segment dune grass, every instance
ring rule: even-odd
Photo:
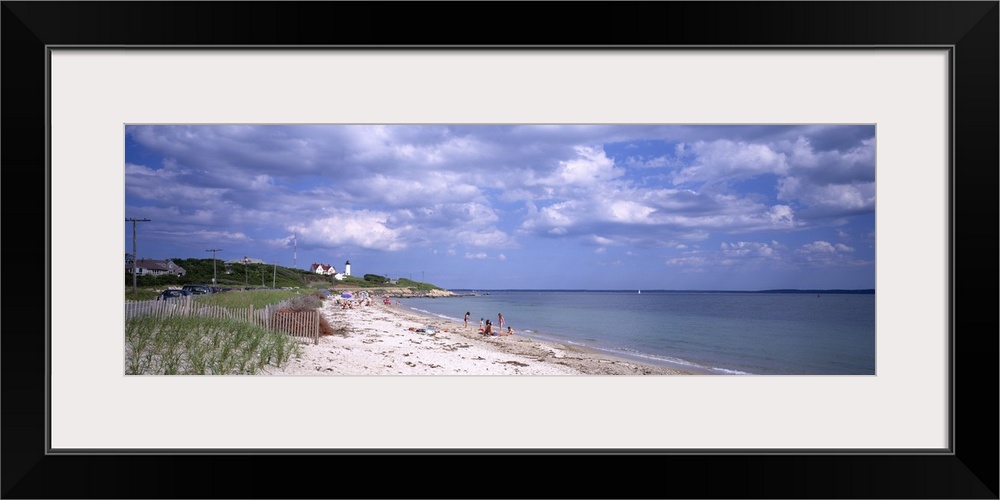
[[[126,322],[125,370],[128,375],[148,374],[167,375],[202,375],[206,374],[229,375],[255,374],[269,366],[281,367],[300,352],[301,347],[295,340],[279,332],[274,332],[256,325],[236,321],[198,317],[138,317]]]
[[[235,291],[195,296],[194,298],[203,304],[231,308],[241,308],[253,306],[258,309],[269,305],[277,304],[289,298],[314,293],[309,290],[252,290],[248,291]]]

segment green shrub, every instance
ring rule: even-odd
[[[420,291],[425,291],[429,290],[440,289],[440,288],[434,285],[427,283],[413,281],[409,279],[404,278],[400,278],[397,282],[398,286],[411,288]]]
[[[125,300],[130,301],[138,301],[155,300],[159,293],[155,289],[137,288],[134,292],[133,290],[130,282],[125,289]]]

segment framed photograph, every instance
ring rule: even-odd
[[[314,467],[356,479],[368,468],[389,468],[400,477],[386,485],[338,484],[335,497],[549,496],[766,498],[998,497],[995,373],[995,319],[972,318],[979,306],[956,308],[960,285],[968,302],[988,289],[956,261],[972,248],[994,248],[995,239],[973,245],[956,220],[994,219],[998,154],[998,2],[848,2],[579,4],[563,19],[507,2],[491,26],[449,24],[439,16],[478,12],[473,4],[163,3],[3,2],[5,159],[9,186],[44,185],[44,328],[35,335],[4,335],[4,497],[297,497],[310,494],[291,471]],[[404,126],[410,135],[452,133],[457,124],[483,145],[496,126],[508,134],[607,128],[625,153],[641,140],[623,130],[654,128],[672,138],[670,154],[628,157],[630,162],[679,162],[685,147],[706,143],[696,130],[723,129],[727,157],[753,155],[753,165],[775,159],[754,139],[788,130],[780,154],[813,168],[814,179],[832,162],[873,165],[875,171],[817,188],[804,176],[785,175],[765,187],[786,201],[807,190],[816,207],[836,205],[844,238],[866,231],[852,224],[842,207],[875,208],[867,227],[868,249],[811,238],[786,251],[805,261],[841,252],[874,284],[874,358],[872,363],[781,374],[792,362],[771,360],[769,375],[702,376],[408,377],[125,376],[122,360],[121,248],[126,206],[153,206],[152,199],[127,198],[126,170],[143,170],[143,162],[170,162],[156,155],[193,147],[183,136],[211,132],[184,167],[212,169],[250,154],[287,162],[286,153],[257,138],[262,130],[288,135],[326,128],[373,127],[383,132],[378,147],[401,148],[388,137]],[[478,459],[495,474],[509,467],[544,474],[563,461],[585,477],[581,484],[540,487],[510,480],[481,495],[441,484],[428,470],[459,466]],[[510,25],[539,36],[573,19],[606,24],[613,36],[567,33],[569,42],[516,44],[506,33]],[[756,244],[749,240],[711,243],[721,257],[786,250],[777,240]],[[572,164],[616,188],[606,147]],[[349,180],[404,194],[406,189],[377,168]],[[689,162],[671,181],[683,189],[709,167]],[[531,222],[551,236],[565,230],[553,210]],[[184,477],[214,470],[212,491],[200,490]],[[707,276],[728,261],[695,251]],[[623,481],[621,474],[650,467],[670,474]],[[167,171],[145,188],[171,195]],[[242,483],[238,469],[281,472]],[[336,207],[312,204],[330,220],[345,220]],[[11,311],[40,301],[8,294]],[[854,145],[836,159],[822,142]],[[523,172],[509,165],[489,167],[501,178]],[[775,202],[771,216],[790,219],[792,208]],[[649,174],[626,185],[637,190],[654,182]],[[227,148],[236,143],[224,159],[195,163]],[[268,215],[235,203],[248,219]],[[574,261],[554,245],[552,260]],[[762,178],[747,174],[743,182],[764,186]],[[612,240],[594,235],[600,253]],[[364,227],[389,231],[372,217]],[[853,284],[847,266],[836,277]]]

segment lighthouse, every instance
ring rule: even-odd
[[[344,274],[347,276],[350,276],[351,274],[351,269],[350,267],[351,265],[349,261],[346,261],[345,266],[345,270]]]

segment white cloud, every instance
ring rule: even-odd
[[[767,243],[740,241],[733,243],[721,243],[720,248],[721,254],[728,258],[773,258],[779,256],[774,248]]]
[[[795,217],[792,208],[786,205],[776,205],[771,207],[768,213],[770,221],[776,226],[786,226],[791,227],[795,225]]]
[[[457,173],[444,171],[430,171],[414,175],[406,176],[378,174],[352,179],[345,180],[344,188],[350,190],[353,198],[370,203],[383,203],[393,207],[420,206],[431,204],[450,204],[458,202],[471,202],[482,199],[482,194],[477,186],[471,184]]]
[[[607,157],[605,152],[599,148],[587,146],[578,146],[574,148],[575,157],[558,161],[558,165],[554,170],[547,172],[542,172],[538,175],[531,171],[527,171],[522,175],[516,176],[524,187],[530,188],[536,197],[572,197],[591,196],[591,193],[604,189],[604,185],[624,175],[624,169],[617,167],[612,159]]]
[[[609,204],[607,214],[609,219],[613,221],[628,224],[642,224],[654,222],[649,218],[654,211],[654,209],[632,201],[622,200],[624,201],[614,201]]]
[[[796,250],[796,254],[799,258],[802,265],[816,267],[841,267],[864,266],[871,265],[870,261],[854,257],[855,248],[842,244],[835,244],[825,241],[815,241],[811,243],[803,245]]]
[[[598,245],[605,246],[615,245],[616,244],[615,240],[601,236],[597,235],[592,235],[590,238],[593,243]]]
[[[693,154],[695,158],[690,166],[681,169],[673,175],[673,184],[704,181],[716,181],[731,177],[746,178],[765,173],[783,175],[788,171],[788,165],[784,154],[773,150],[768,145],[722,140],[717,140],[711,142],[699,141],[684,149],[685,154]]]
[[[799,252],[806,253],[830,254],[835,253],[853,252],[855,249],[843,244],[832,244],[826,241],[814,241],[814,242],[807,244],[801,246]]]
[[[386,222],[389,217],[387,213],[364,210],[358,211],[337,210],[327,217],[315,219],[303,225],[303,232],[299,234],[300,240],[317,245],[330,246],[354,245],[362,248],[391,251],[403,250],[408,246],[401,238],[401,230],[387,227]]]

